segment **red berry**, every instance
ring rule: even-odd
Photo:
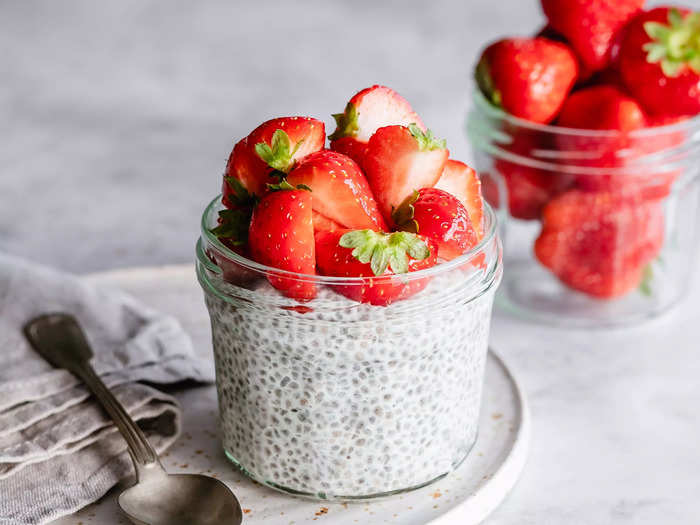
[[[385,86],[375,85],[355,94],[348,103],[343,113],[333,115],[337,125],[336,130],[329,137],[331,141],[330,148],[350,157],[362,166],[367,144],[370,138],[379,128],[392,125],[405,125],[416,124],[421,130],[425,131],[425,127],[420,118],[413,110],[410,105],[403,97],[393,90]]]
[[[583,174],[576,177],[577,184],[583,189],[597,191],[616,191],[635,192],[646,198],[659,198],[667,195],[674,178],[673,174],[664,173],[654,166],[647,156],[673,146],[664,133],[641,136],[632,132],[647,127],[650,121],[639,104],[632,98],[614,86],[601,85],[582,89],[574,93],[567,99],[557,122],[559,126],[591,130],[610,130],[619,132],[608,136],[580,135],[573,133],[558,134],[556,138],[558,148],[571,163],[594,168],[617,168],[624,172],[617,174]]]
[[[349,229],[368,229],[387,230],[386,224],[379,210],[367,180],[357,164],[350,158],[334,151],[322,150],[304,157],[289,174],[287,178],[288,182],[294,186],[301,184],[307,186],[311,189],[313,209],[328,218]]]
[[[315,275],[315,249],[311,193],[304,190],[282,190],[267,194],[258,204],[253,211],[248,235],[250,251],[254,260],[262,264],[279,269],[306,275]],[[316,291],[314,283],[289,277],[282,277],[273,273],[267,277],[269,282],[286,296],[300,300],[309,300],[315,297]]]
[[[628,24],[621,42],[619,53],[619,70],[625,85],[631,94],[638,99],[649,113],[659,116],[692,116],[700,113],[700,13],[668,7],[659,7],[639,14]]]
[[[493,103],[514,116],[535,122],[544,123],[550,122],[557,114],[565,98],[577,79],[578,71],[577,59],[573,53],[566,45],[544,38],[513,38],[498,41],[488,46],[482,54],[475,73],[477,83],[487,98]]]
[[[443,141],[436,140],[430,131],[424,132],[416,125],[408,127],[395,125],[380,128],[370,139],[364,161],[365,172],[371,188],[386,221],[391,224],[391,214],[413,191],[426,187],[432,187],[440,178],[449,153]]]
[[[543,210],[542,221],[542,231],[535,243],[535,253],[540,262],[549,269],[565,284],[574,289],[598,298],[611,298],[623,295],[637,287],[641,282],[644,269],[657,255],[663,243],[664,229],[663,207],[656,201],[643,201],[633,196],[609,192],[586,192],[578,190],[570,190],[549,202]]]
[[[270,175],[271,171],[289,172],[297,160],[313,152],[323,148],[325,141],[325,126],[321,121],[308,117],[281,117],[264,122],[243,139],[236,144],[229,158],[224,176],[239,181],[249,194],[261,196],[267,192],[267,184],[277,182]],[[230,202],[230,197],[234,192],[229,180],[224,179],[222,191],[224,204],[228,206]]]
[[[354,284],[336,284],[330,285],[334,291],[356,301],[381,306],[385,306],[400,300],[405,299],[425,288],[430,278],[413,279],[409,276],[396,276],[396,272],[404,274],[434,266],[437,262],[437,248],[431,240],[408,232],[381,233],[368,230],[340,230],[332,232],[322,231],[316,232],[316,259],[319,272],[324,275],[340,277],[362,277],[363,279]]]
[[[501,144],[500,147],[512,154],[518,156],[521,160],[509,160],[499,155],[494,159],[493,173],[485,173],[482,178],[484,195],[487,201],[497,208],[501,205],[503,198],[501,194],[505,192],[510,215],[516,219],[527,220],[534,220],[539,218],[543,207],[551,198],[565,190],[572,184],[573,179],[570,175],[529,165],[528,161],[537,160],[551,163],[551,159],[537,157],[539,150],[552,150],[550,134],[517,127],[508,131],[512,141],[508,144]]]
[[[446,260],[450,260],[464,254],[478,243],[478,238],[467,211],[457,198],[443,190],[432,188],[424,188],[416,191],[403,202],[394,212],[394,221],[400,229],[420,234],[434,241],[438,247],[438,256]]]
[[[342,229],[342,226],[336,222],[326,217],[315,211],[312,211],[312,219],[315,232],[320,231],[333,231],[337,230]]]
[[[619,32],[624,26],[642,7],[644,0],[541,0],[543,10],[549,21],[549,25],[556,31],[564,36],[580,57],[585,66],[592,71],[600,70],[607,66],[610,60],[611,49]]]
[[[475,171],[467,165],[457,160],[448,159],[441,175],[434,187],[445,191],[455,196],[466,209],[473,227],[476,233],[478,240],[482,240],[484,233],[484,217],[483,202],[481,190],[481,182]]]

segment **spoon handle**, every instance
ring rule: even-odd
[[[113,421],[126,441],[139,478],[145,470],[140,467],[156,467],[161,469],[158,457],[141,430],[97,374],[90,363],[93,353],[83,331],[75,318],[69,314],[53,313],[40,316],[28,322],[24,328],[25,335],[32,346],[39,354],[56,367],[67,369],[83,381]]]

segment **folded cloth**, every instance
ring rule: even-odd
[[[81,324],[95,352],[93,364],[98,373],[142,428],[156,450],[161,453],[176,440],[180,431],[180,411],[175,398],[149,385],[163,385],[185,381],[210,382],[214,379],[211,363],[195,355],[188,337],[174,318],[156,312],[120,291],[92,286],[75,277],[0,253],[0,525],[42,524],[71,513],[98,499],[120,480],[133,472],[123,438],[80,381],[67,371],[55,369],[34,352],[23,336],[22,327],[30,319],[43,313],[60,311],[73,314]]]

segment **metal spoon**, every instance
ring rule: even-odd
[[[85,383],[112,419],[125,439],[134,464],[137,480],[136,484],[122,492],[118,499],[119,506],[132,522],[139,525],[240,525],[242,521],[242,510],[236,497],[223,482],[203,475],[187,474],[168,475],[163,468],[157,455],[139,428],[95,372],[89,361],[93,354],[88,342],[76,319],[71,314],[53,313],[38,317],[28,322],[24,328],[25,335],[35,350],[53,365],[70,371]]]

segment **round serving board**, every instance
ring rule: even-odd
[[[491,351],[487,361],[479,437],[469,457],[455,472],[431,485],[409,493],[369,503],[338,504],[297,499],[274,491],[254,483],[237,471],[226,459],[219,444],[216,393],[213,385],[190,388],[174,392],[182,407],[184,426],[182,436],[163,458],[164,465],[170,472],[199,472],[217,476],[234,489],[244,509],[244,525],[266,524],[285,525],[328,522],[337,525],[355,524],[468,525],[480,523],[501,503],[515,483],[525,465],[530,437],[530,418],[523,394],[505,363]],[[96,284],[119,288],[130,293],[152,307],[175,316],[192,338],[197,352],[211,357],[209,320],[193,266],[187,265],[128,269],[90,275],[85,278]],[[76,515],[58,520],[55,525],[127,523],[116,507],[114,489],[99,502],[80,511]]]

